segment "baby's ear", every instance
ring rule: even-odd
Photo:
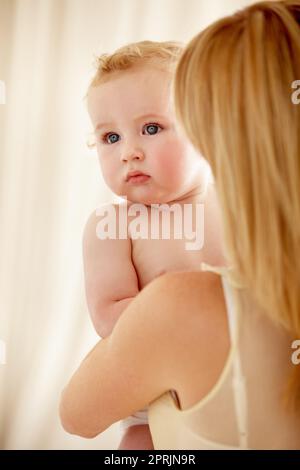
[[[96,147],[96,137],[94,132],[90,132],[87,136],[86,140],[86,144],[89,149]]]

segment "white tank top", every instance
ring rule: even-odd
[[[222,275],[222,281],[227,310],[231,344],[230,351],[221,375],[212,390],[194,406],[184,410],[180,409],[171,392],[166,393],[150,404],[148,418],[155,450],[180,449],[191,450],[202,449],[212,450],[221,449],[300,449],[300,417],[286,412],[282,404],[283,386],[291,369],[292,340],[283,329],[274,325],[266,316],[261,314],[251,301],[239,290],[232,287],[226,279],[226,275]]]

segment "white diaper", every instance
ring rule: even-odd
[[[130,427],[136,425],[143,425],[148,424],[148,410],[146,407],[145,409],[138,411],[137,412],[121,421],[120,420],[120,425],[122,433],[123,433]]]

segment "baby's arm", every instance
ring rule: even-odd
[[[98,223],[101,219],[93,211],[86,224],[83,236],[83,257],[86,297],[89,310],[94,326],[98,334],[103,338],[108,336],[111,332],[120,315],[131,301],[139,292],[138,283],[138,278],[131,257],[131,241],[129,238],[124,240],[120,239],[108,239],[102,240],[97,237],[96,229]]]

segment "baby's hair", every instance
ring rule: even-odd
[[[300,105],[295,104],[292,99],[293,87],[300,78],[300,0],[281,1],[267,1],[253,4],[231,16],[218,20],[199,34],[187,45],[176,70],[175,87],[175,105],[178,117],[195,146],[210,163],[215,179],[222,210],[227,253],[234,277],[254,295],[258,303],[276,324],[280,324],[296,338],[300,338],[300,195]],[[289,395],[300,413],[300,366],[294,366],[291,391]]]
[[[183,45],[181,43],[173,41],[164,41],[160,42],[154,41],[142,41],[128,44],[118,49],[114,52],[110,54],[105,53],[96,58],[96,73],[91,82],[88,88],[96,86],[110,79],[112,75],[142,65],[147,64],[159,67],[167,71],[174,71],[183,49]]]
[[[175,41],[145,41],[130,43],[118,49],[111,54],[105,53],[96,58],[95,64],[96,72],[91,81],[88,87],[86,98],[91,87],[95,87],[113,78],[119,73],[144,65],[151,65],[165,71],[174,72],[184,47],[183,44]],[[95,137],[93,132],[87,137],[87,145],[90,149],[95,147]]]

